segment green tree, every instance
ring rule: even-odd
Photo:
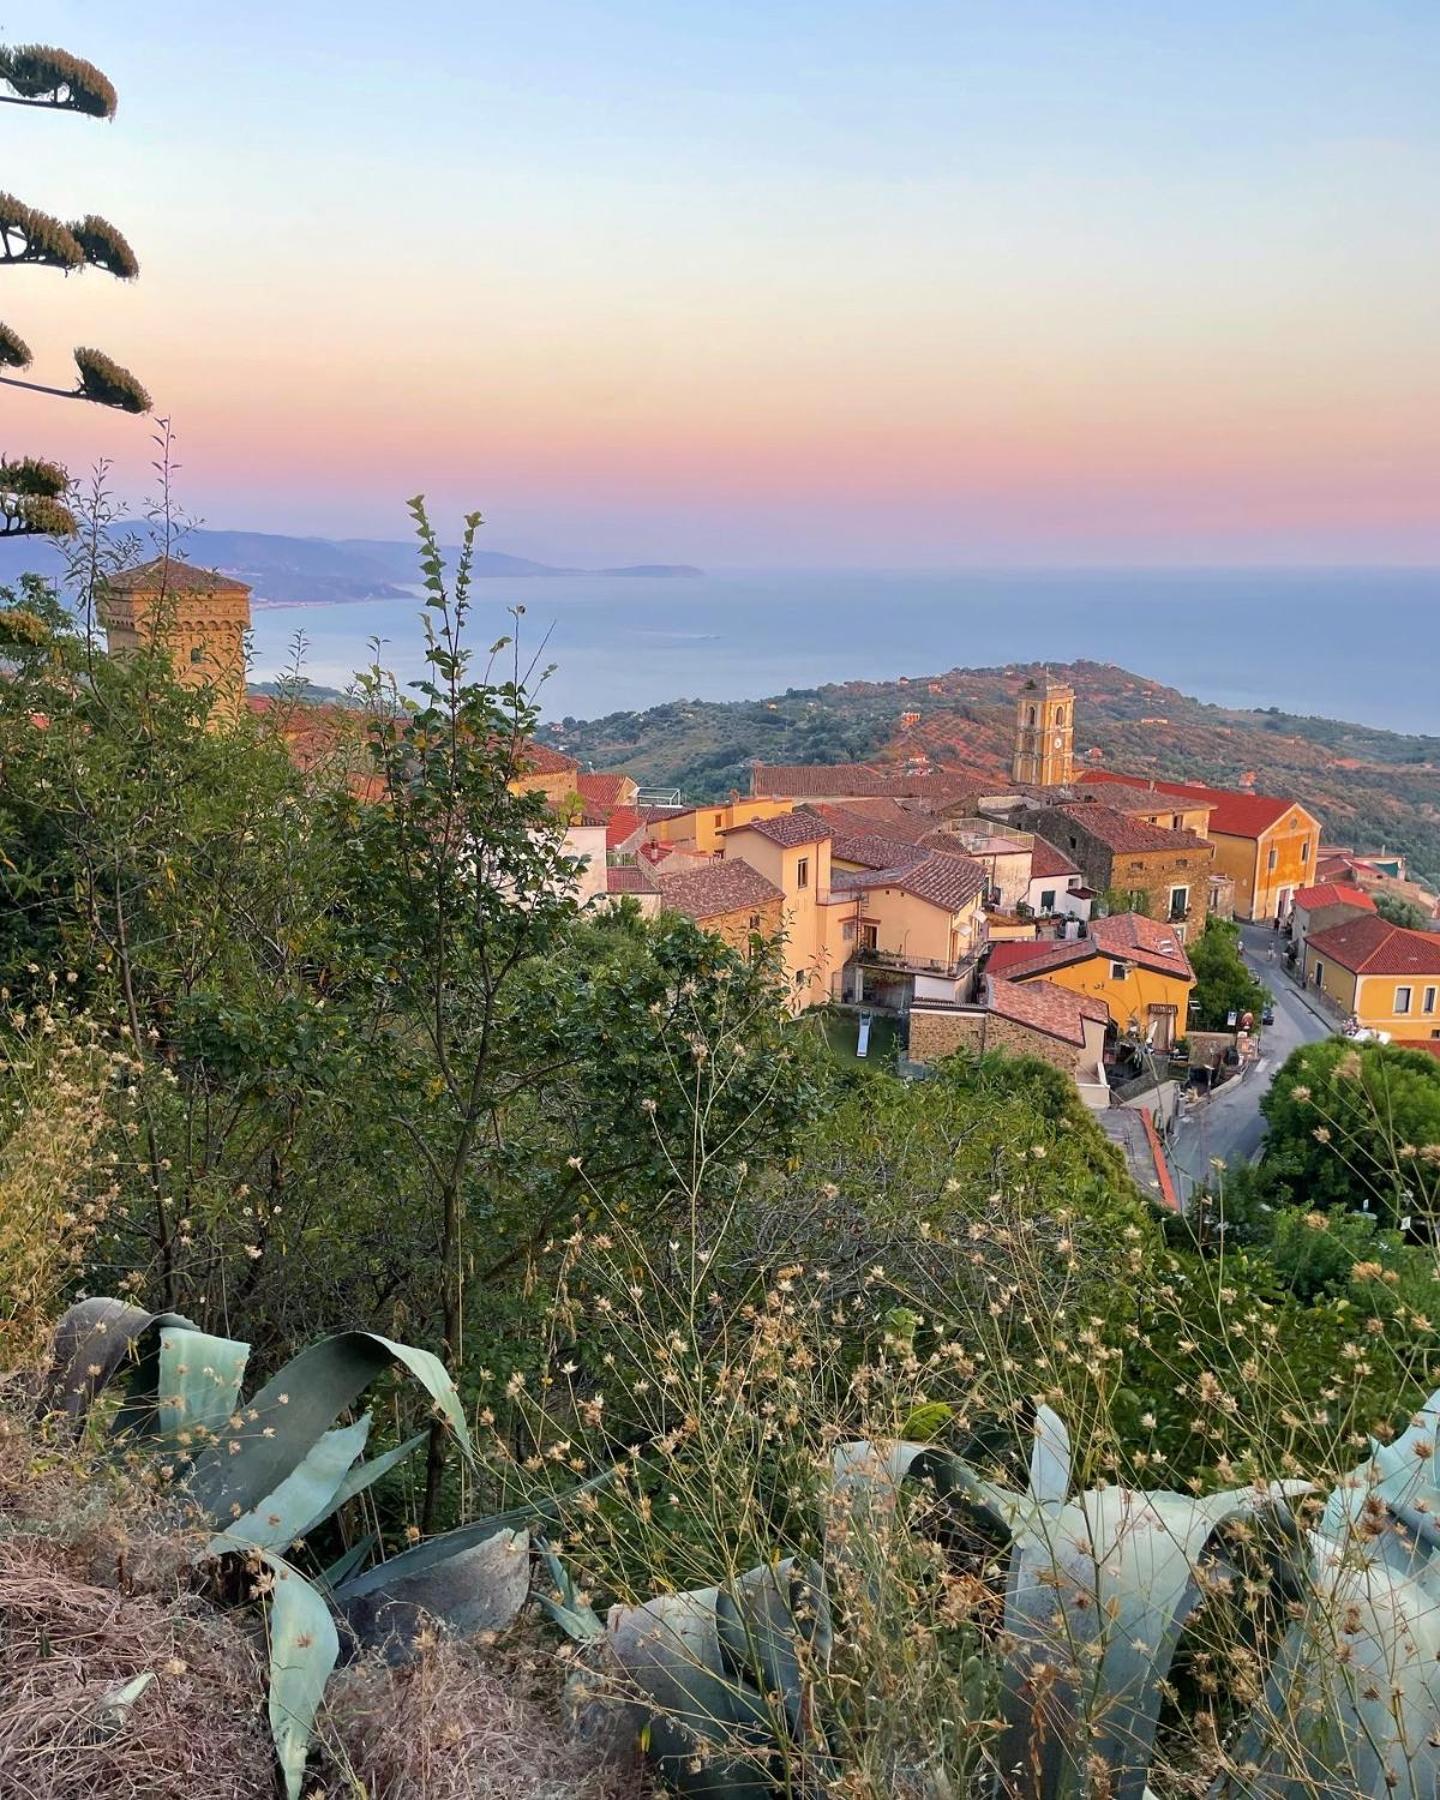
[[[124,281],[138,276],[139,264],[127,240],[109,221],[92,214],[67,222],[29,206],[12,195],[0,193],[0,264],[45,266],[69,274],[97,267]],[[114,116],[117,96],[108,79],[91,64],[58,49],[31,45],[0,48],[0,99],[13,104],[58,110],[106,120]],[[68,477],[59,465],[36,456],[0,459],[0,535],[69,535],[76,527],[65,498]],[[133,375],[102,352],[82,345],[74,351],[78,382],[74,388],[62,388],[20,379],[15,373],[0,375],[6,384],[58,396],[76,398],[134,413],[148,412],[151,398]],[[34,358],[24,339],[12,327],[0,323],[0,370],[28,370]]]
[[[1259,1175],[1260,1187],[1273,1204],[1298,1206],[1308,1210],[1336,1207],[1375,1212],[1382,1224],[1393,1225],[1405,1217],[1435,1220],[1440,1161],[1440,1064],[1426,1053],[1377,1044],[1355,1045],[1340,1037],[1301,1047],[1288,1058],[1261,1104],[1269,1129]]]
[[[1238,926],[1211,916],[1199,938],[1189,946],[1189,958],[1197,980],[1191,996],[1190,1025],[1201,1030],[1224,1030],[1231,1012],[1238,1018],[1247,1012],[1258,1016],[1270,996],[1244,963],[1240,953]]]
[[[1421,905],[1403,896],[1381,888],[1374,893],[1375,908],[1380,917],[1395,925],[1410,929],[1423,929],[1429,924],[1429,915]]]

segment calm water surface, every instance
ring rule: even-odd
[[[1037,658],[1061,662],[1083,657],[1116,663],[1213,702],[1308,712],[1396,729],[1440,733],[1440,571],[1268,571],[905,573],[720,571],[696,578],[553,577],[480,582],[475,643],[480,647],[507,629],[506,607],[523,603],[522,642],[558,665],[542,692],[546,717],[591,717],[682,697],[718,700],[758,697],[832,681],[890,678]],[[307,639],[306,669],[316,682],[340,686],[368,657],[367,639],[382,638],[382,660],[405,679],[420,672],[421,643],[415,602],[377,601],[352,605],[258,608],[255,615],[256,678],[278,674],[297,630]]]

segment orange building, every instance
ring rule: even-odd
[[[1396,926],[1373,913],[1362,913],[1322,931],[1312,932],[1305,946],[1305,981],[1325,994],[1334,1006],[1363,1028],[1401,1039],[1440,1040],[1440,936]]]
[[[1042,980],[1104,1002],[1116,1030],[1149,1043],[1155,1050],[1166,1050],[1185,1033],[1190,993],[1195,978],[1182,944],[1171,928],[1133,912],[1092,920],[1087,938],[1062,942],[1004,943],[992,948],[985,973],[1024,983]]]
[[[100,591],[98,611],[110,654],[119,658],[156,644],[166,651],[177,679],[186,687],[209,690],[211,697],[210,724],[234,724],[244,711],[246,683],[245,638],[251,624],[250,586],[171,558],[157,558],[148,563],[107,577]]]
[[[1082,785],[1113,783],[1210,806],[1210,822],[1204,834],[1215,847],[1215,870],[1234,880],[1234,902],[1236,915],[1256,922],[1288,917],[1296,891],[1316,882],[1321,825],[1315,816],[1294,800],[1237,790],[1212,789],[1202,785],[1091,771],[1081,777]]]

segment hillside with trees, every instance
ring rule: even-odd
[[[1050,669],[1076,689],[1076,762],[1153,776],[1232,785],[1251,773],[1259,791],[1296,795],[1322,817],[1329,841],[1384,845],[1409,855],[1416,876],[1440,885],[1440,738],[1393,733],[1325,718],[1214,706],[1110,664],[1083,661]],[[543,727],[543,737],[596,766],[625,769],[647,786],[678,786],[688,799],[712,799],[749,786],[749,762],[839,761],[872,757],[900,763],[913,756],[1008,774],[1016,694],[1039,664],[951,672],[895,682],[848,682],[747,702],[674,701],[659,707],[586,721],[568,719]]]

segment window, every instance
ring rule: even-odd
[[[1055,720],[1056,727],[1063,727],[1065,720],[1065,708],[1062,706],[1056,709]]]
[[[1042,890],[1039,897],[1040,901],[1040,908],[1042,912],[1051,912],[1055,909],[1057,894],[1056,890]]]
[[[1412,1000],[1412,987],[1401,985],[1395,989],[1394,1010],[1395,1015],[1404,1015],[1410,1013]]]
[[[713,822],[715,829],[722,829],[724,825],[724,813],[715,813]]]
[[[803,890],[808,888],[810,876],[810,860],[807,856],[798,859],[796,870],[796,882],[799,889]]]
[[[201,665],[205,659],[205,649],[203,645],[195,645],[190,648],[189,658],[191,665]]]
[[[1181,922],[1188,916],[1189,906],[1189,886],[1177,886],[1170,889],[1169,918],[1171,922]]]
[[[1314,980],[1317,986],[1323,986],[1324,976],[1324,964],[1317,958],[1313,967]]]
[[[1171,829],[1178,830],[1182,828],[1182,815],[1178,814],[1173,814],[1171,818]]]
[[[859,925],[859,942],[862,949],[873,951],[877,948],[878,926],[872,923]]]
[[[1274,871],[1277,866],[1278,855],[1276,847],[1272,846],[1268,851],[1267,866],[1267,871]]]
[[[1034,727],[1037,722],[1037,713],[1036,709],[1033,705],[1028,708],[1026,722],[1029,727]]]
[[[1110,966],[1110,979],[1123,982],[1127,975],[1127,965],[1121,961],[1111,961]]]
[[[1436,1009],[1437,990],[1435,986],[1428,986],[1423,990],[1422,1011],[1426,1014],[1433,1014]]]
[[[761,929],[761,915],[758,913],[751,913],[749,921],[749,930],[753,933],[758,933]]]
[[[1310,858],[1310,852],[1311,846],[1308,839],[1302,843],[1300,857],[1302,865],[1307,865]]]

